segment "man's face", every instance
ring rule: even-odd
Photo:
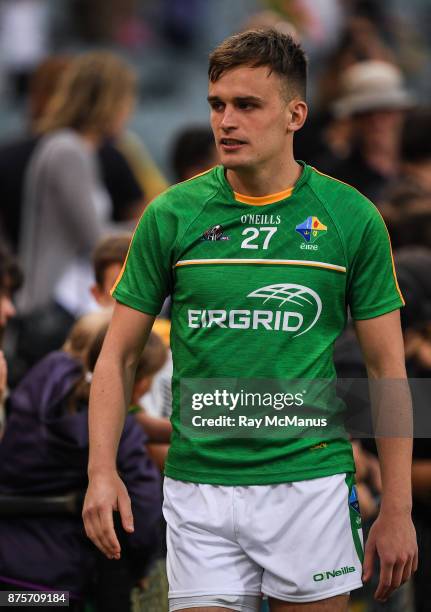
[[[281,78],[274,73],[269,74],[268,66],[254,67],[241,66],[227,71],[215,82],[210,82],[208,99],[211,109],[211,123],[221,163],[228,169],[250,169],[261,166],[284,155],[288,147],[290,113],[289,104],[283,95]]]

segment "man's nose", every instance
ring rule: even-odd
[[[231,131],[237,127],[236,112],[232,107],[226,106],[225,108],[220,126],[223,130],[227,131]]]

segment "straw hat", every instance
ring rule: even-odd
[[[415,105],[414,96],[405,89],[402,73],[398,67],[388,62],[373,60],[356,63],[348,68],[341,77],[341,98],[334,103],[333,108],[334,113],[337,118],[344,118],[359,113],[380,110],[405,110]]]

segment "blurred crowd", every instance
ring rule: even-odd
[[[106,560],[85,538],[80,513],[87,480],[88,437],[87,416],[92,373],[108,326],[113,299],[109,293],[122,267],[135,224],[150,201],[174,182],[183,181],[219,163],[209,123],[202,120],[191,122],[177,79],[192,79],[195,62],[197,83],[205,67],[205,56],[219,39],[235,30],[259,27],[279,27],[302,41],[310,57],[309,119],[294,143],[296,157],[357,188],[375,203],[387,224],[393,246],[399,284],[407,303],[402,313],[407,371],[411,378],[431,377],[431,105],[427,105],[431,59],[429,33],[431,10],[425,0],[379,2],[371,0],[245,0],[230,20],[224,2],[219,2],[220,22],[212,31],[211,3],[199,0],[142,1],[132,0],[51,3],[44,0],[0,0],[0,86],[4,101],[20,110],[22,130],[6,138],[0,133],[0,471],[0,589],[64,589],[71,592],[71,609],[82,610],[90,602],[94,610],[167,610],[164,528],[161,512],[161,475],[170,437],[172,359],[169,346],[170,304],[167,299],[138,365],[132,400],[119,450],[118,468],[131,494],[136,524],[133,536],[118,528],[124,553],[120,562]],[[431,608],[431,443],[416,431],[413,468],[414,518],[419,540],[420,562],[414,581],[403,586],[387,604],[372,603],[372,588],[354,594],[351,611],[426,612]],[[370,526],[379,509],[380,475],[373,443],[354,439],[359,497],[366,525]],[[136,118],[144,115],[150,125],[157,92],[182,126],[165,136],[166,125],[156,125],[170,144],[162,160]],[[334,350],[340,378],[362,378],[367,374],[350,325]],[[155,64],[152,53],[171,61],[171,76],[164,71],[145,79],[140,65]],[[153,102],[147,106],[140,93],[151,83]],[[430,398],[414,394],[414,402],[425,406]]]

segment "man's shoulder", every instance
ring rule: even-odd
[[[219,189],[220,185],[218,177],[219,167],[216,166],[189,179],[173,185],[157,197],[154,201],[159,206],[169,202],[173,202],[184,199],[191,200],[201,200],[206,197],[210,197],[216,193]]]
[[[363,221],[369,218],[379,214],[375,205],[364,195],[354,187],[330,175],[324,173],[313,167],[309,183],[311,189],[316,197],[327,207],[328,211],[333,215],[342,223],[347,222],[351,223],[357,220]]]
[[[163,192],[152,201],[149,206],[154,213],[165,213],[183,217],[184,216],[188,217],[196,215],[214,195],[218,192],[220,185],[218,177],[219,167],[214,167],[185,181],[173,185]]]

